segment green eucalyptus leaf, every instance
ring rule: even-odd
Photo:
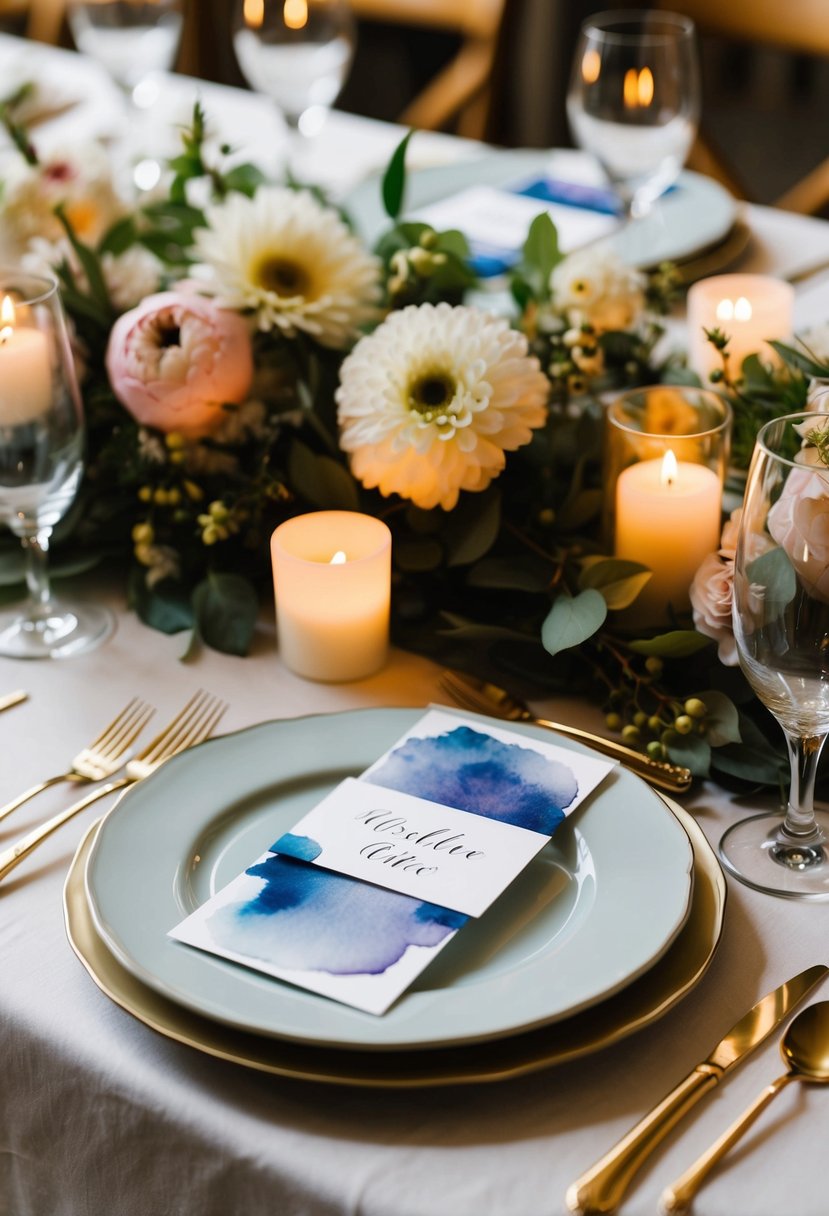
[[[222,177],[225,190],[238,192],[252,198],[259,187],[266,183],[267,178],[259,167],[250,163],[246,163],[235,166]]]
[[[420,573],[435,570],[442,564],[444,556],[443,546],[436,540],[428,536],[422,536],[403,539],[395,542],[393,550],[394,563],[399,569],[408,573]]]
[[[541,639],[545,650],[552,656],[563,650],[578,646],[596,633],[606,619],[607,607],[605,600],[599,591],[589,588],[572,597],[561,594],[556,600],[541,627]]]
[[[355,483],[345,466],[328,456],[318,454],[299,441],[294,441],[289,458],[288,471],[291,483],[297,492],[310,503],[320,509],[356,510],[359,506],[359,493]]]
[[[163,580],[152,588],[147,587],[144,568],[136,567],[131,572],[129,580],[129,603],[141,620],[153,629],[166,634],[175,634],[194,626],[194,614],[186,588],[179,582],[172,580]]]
[[[99,244],[98,249],[99,254],[109,253],[117,256],[123,253],[137,242],[137,230],[134,218],[130,215],[114,223],[107,232]]]
[[[705,720],[706,728],[706,739],[714,749],[728,744],[741,742],[739,715],[737,708],[731,699],[723,692],[714,689],[710,689],[698,694],[708,710]]]
[[[579,586],[583,589],[592,587],[601,592],[610,610],[619,610],[629,606],[652,577],[652,572],[639,563],[615,558],[591,560],[583,566],[579,579]]]
[[[772,618],[784,609],[793,599],[797,590],[797,579],[794,569],[788,556],[781,546],[763,554],[749,563],[746,568],[746,576],[750,583],[765,588],[764,603],[767,615]]]
[[[511,557],[486,557],[469,568],[466,583],[470,586],[498,590],[511,590],[536,594],[545,591],[550,584],[552,572],[552,564],[530,554]]]
[[[405,161],[409,142],[415,131],[410,130],[397,146],[390,160],[382,181],[382,199],[386,213],[392,220],[396,220],[401,213],[405,191],[406,177],[406,170]]]
[[[700,777],[705,777],[709,775],[712,758],[711,745],[697,734],[681,735],[673,731],[670,742],[666,745],[670,761],[675,764],[686,767],[690,770],[693,776]]]
[[[447,548],[447,565],[452,566],[469,565],[484,556],[491,548],[497,538],[501,520],[501,496],[498,490],[491,488],[483,493],[466,496],[448,516],[446,525],[443,531],[443,538]]]
[[[601,510],[604,497],[603,491],[589,489],[580,491],[563,503],[558,513],[558,524],[561,529],[567,531],[575,530],[584,526],[597,516]]]
[[[754,784],[776,786],[787,777],[788,768],[784,760],[766,748],[760,748],[744,743],[739,743],[716,748],[712,753],[712,768],[717,772]]]
[[[674,630],[652,638],[638,639],[629,643],[629,649],[642,655],[675,658],[686,657],[713,644],[711,639],[693,630]]]
[[[258,601],[254,587],[247,579],[239,575],[223,573],[212,573],[194,589],[192,600],[199,636],[209,646],[224,653],[243,656],[249,652],[258,612]]]
[[[549,293],[549,281],[551,273],[562,257],[559,247],[557,230],[548,212],[541,212],[531,223],[523,249],[520,270],[522,276],[533,288],[538,298],[543,298]]]
[[[822,379],[829,378],[829,365],[820,363],[808,355],[780,341],[773,340],[768,343],[780,356],[786,364],[799,370],[811,377]]]

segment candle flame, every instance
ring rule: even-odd
[[[654,94],[654,81],[652,71],[646,66],[641,69],[629,68],[625,74],[623,86],[623,95],[625,107],[630,109],[647,107],[652,103]]]
[[[6,295],[3,299],[0,309],[0,342],[5,342],[12,336],[15,319],[15,311],[13,302],[10,296]]]
[[[243,10],[243,14],[245,22],[250,28],[255,29],[261,28],[264,20],[264,0],[244,0]]]
[[[673,485],[677,477],[678,467],[676,458],[674,452],[669,448],[665,453],[663,458],[660,476],[660,481],[662,486],[667,488]]]
[[[283,19],[285,24],[288,29],[297,30],[304,28],[308,21],[308,5],[307,0],[284,0],[283,15]]]
[[[588,49],[583,56],[581,67],[584,82],[589,85],[594,84],[599,79],[601,67],[601,61],[598,52],[594,49]]]
[[[716,316],[719,321],[728,321],[735,320],[743,322],[751,320],[752,314],[752,307],[747,298],[741,296],[735,302],[730,299],[722,299],[716,307]]]
[[[347,556],[345,552],[337,550],[330,560],[330,564],[345,564],[347,561]]]

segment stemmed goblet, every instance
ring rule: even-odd
[[[94,605],[68,605],[52,597],[48,571],[49,542],[55,525],[63,518],[75,498],[83,472],[84,421],[57,283],[53,279],[0,269],[0,520],[20,539],[26,554],[26,575],[29,597],[22,610],[0,613],[0,654],[21,658],[63,657],[80,653],[101,642],[112,629],[112,614]]]
[[[694,23],[688,18],[679,14],[631,10],[598,13],[583,22],[575,53],[567,99],[568,119],[577,144],[596,157],[616,190],[626,222],[644,217],[655,202],[677,179],[689,152],[698,124],[700,88]]]
[[[829,415],[807,412],[772,420],[759,431],[749,472],[739,530],[733,577],[733,623],[740,664],[753,690],[783,728],[790,760],[791,780],[786,812],[755,815],[734,825],[723,836],[719,850],[727,868],[747,885],[775,894],[804,899],[829,899],[829,812],[814,809],[814,785],[819,758],[829,730]]]
[[[356,40],[356,24],[347,0],[235,0],[233,43],[240,70],[251,87],[274,101],[284,117],[289,133],[288,172],[292,173],[305,140],[317,134],[344,84],[352,63]]]

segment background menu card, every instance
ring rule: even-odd
[[[559,824],[596,788],[613,764],[443,710],[430,710],[361,777],[342,782],[251,866],[169,933],[178,940],[375,1014],[383,1013],[447,944],[470,915],[480,915],[546,843]]]

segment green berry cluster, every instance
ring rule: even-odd
[[[641,666],[628,659],[622,667],[622,679],[620,685],[609,692],[605,704],[605,723],[608,730],[621,736],[622,741],[635,748],[643,748],[652,759],[666,760],[671,743],[676,741],[678,736],[686,736],[693,733],[704,734],[707,728],[708,707],[701,698],[694,696],[679,700],[661,690],[658,679],[663,673],[663,662],[659,657],[649,656]]]

